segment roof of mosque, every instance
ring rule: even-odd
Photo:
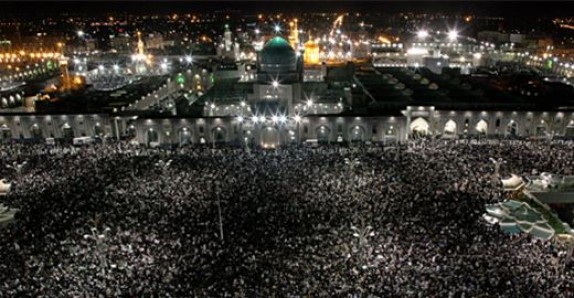
[[[281,37],[277,36],[266,43],[263,48],[261,52],[261,60],[263,64],[288,64],[296,62],[296,55],[295,51],[285,39]]]

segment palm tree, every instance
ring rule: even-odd
[[[360,160],[357,158],[353,158],[352,156],[349,158],[345,158],[344,160],[346,165],[348,165],[348,168],[349,172],[353,172],[356,166],[360,165]]]
[[[171,159],[166,162],[167,161],[159,160],[156,164],[155,162],[155,166],[160,168],[162,172],[165,172],[169,167],[172,162],[172,160]]]
[[[21,177],[23,170],[24,167],[27,163],[27,161],[21,162],[23,163],[19,163],[15,161],[14,161],[12,165],[7,165],[7,167],[12,169],[15,171],[18,178],[22,178]]]

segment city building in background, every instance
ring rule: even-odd
[[[574,136],[573,58],[566,32],[562,35],[535,24],[509,27],[503,18],[476,15],[454,20],[441,15],[392,14],[358,13],[238,14],[221,16],[213,13],[157,16],[121,15],[85,19],[53,18],[50,22],[6,23],[4,32],[0,57],[0,98],[2,135],[4,140],[88,137],[128,139],[142,144],[173,145],[182,144],[181,132],[185,131],[185,142],[212,144],[230,142],[252,146],[274,147],[291,142],[369,142],[385,144],[425,136],[435,138],[569,138]],[[570,19],[551,19],[546,26],[568,32]]]

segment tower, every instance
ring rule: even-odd
[[[144,52],[144,45],[142,39],[142,33],[138,31],[138,55],[145,55]]]
[[[61,89],[65,91],[70,90],[72,86],[72,82],[68,69],[68,59],[64,54],[64,44],[62,43],[58,43],[57,45],[60,50],[59,64],[61,73],[62,73]]]
[[[298,24],[298,20],[296,19],[295,19],[293,21],[289,23],[290,29],[290,33],[288,38],[290,44],[293,49],[297,49],[298,48],[299,40]]]
[[[147,72],[147,68],[146,66],[147,60],[147,56],[146,56],[144,43],[142,40],[140,31],[138,31],[137,34],[138,39],[137,46],[137,50],[136,54],[132,56],[132,60],[133,60],[135,68],[135,73],[140,74]]]
[[[137,47],[137,54],[140,55],[145,56],[145,51],[144,44],[141,38],[141,33],[139,30],[137,33],[138,38]]]
[[[232,50],[232,34],[229,28],[229,25],[227,24],[225,25],[224,38],[224,44],[225,52],[228,53]]]

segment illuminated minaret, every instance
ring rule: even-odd
[[[59,64],[62,75],[62,80],[61,89],[65,91],[66,90],[70,90],[72,86],[72,82],[68,69],[68,59],[64,54],[64,43],[59,42],[57,45],[60,51]]]
[[[224,37],[224,44],[225,50],[227,53],[231,51],[232,49],[232,34],[229,28],[229,25],[226,24],[225,26]]]
[[[138,38],[137,47],[137,54],[140,55],[145,56],[145,51],[144,44],[141,38],[141,33],[139,30],[137,33]]]
[[[289,23],[290,29],[290,34],[288,38],[289,40],[289,42],[293,49],[297,49],[298,47],[299,41],[298,22],[298,21],[299,20],[295,19],[293,21]]]
[[[134,65],[135,67],[135,72],[139,74],[141,74],[147,72],[146,61],[147,63],[147,58],[145,52],[145,47],[141,37],[141,33],[139,30],[137,33],[138,38],[137,47],[137,52],[132,58],[135,63]]]

